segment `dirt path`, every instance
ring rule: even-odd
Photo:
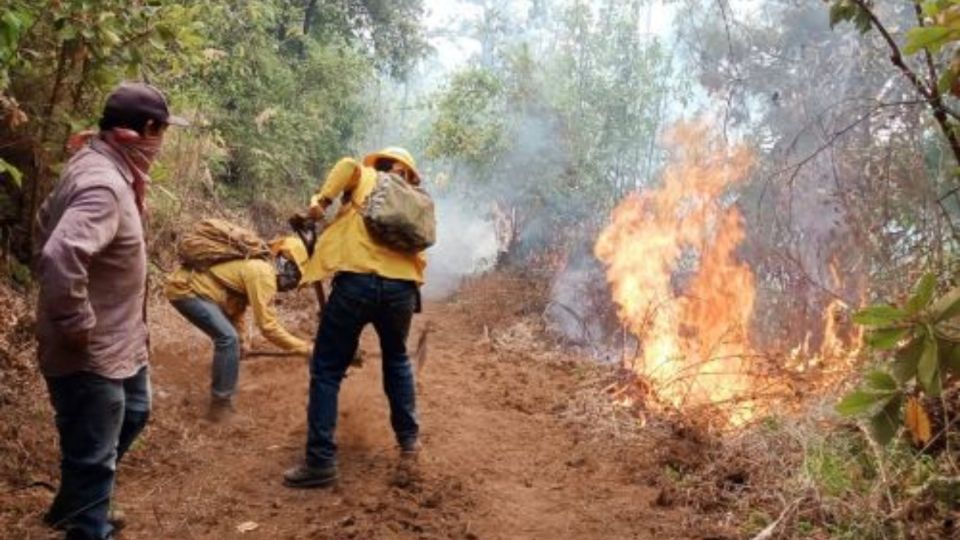
[[[368,328],[363,339],[367,365],[349,374],[341,394],[340,448],[341,482],[336,489],[297,491],[281,486],[281,471],[299,461],[305,437],[305,412],[308,376],[303,359],[265,358],[246,361],[242,368],[237,417],[226,425],[213,425],[203,419],[208,393],[209,345],[202,335],[168,311],[158,315],[162,332],[154,331],[155,416],[150,428],[121,470],[118,497],[131,522],[120,538],[540,538],[545,539],[704,538],[684,532],[685,515],[653,504],[658,492],[645,481],[654,461],[637,455],[617,441],[591,437],[566,414],[585,370],[581,364],[564,360],[545,361],[492,346],[468,311],[455,305],[433,304],[415,321],[414,337],[428,320],[438,328],[431,338],[429,360],[420,379],[419,403],[424,445],[418,478],[411,478],[398,469],[381,382],[375,335]],[[305,316],[293,326],[312,331],[313,318]],[[252,531],[240,532],[245,523]]]

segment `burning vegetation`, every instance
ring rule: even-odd
[[[540,505],[524,517],[586,519],[540,504],[557,496],[579,504],[600,487],[622,495],[617,531],[598,526],[591,538],[636,536],[638,494],[649,484],[662,489],[655,506],[683,506],[726,531],[717,538],[955,538],[960,517],[960,326],[956,270],[960,239],[960,0],[897,3],[860,0],[729,2],[617,0],[416,0],[333,2],[248,1],[54,2],[14,0],[0,7],[0,290],[0,448],[1,491],[11,498],[55,479],[53,424],[34,361],[30,263],[36,209],[56,183],[71,132],[96,120],[106,92],[129,73],[149,75],[199,128],[170,134],[148,194],[151,272],[173,270],[175,240],[196,220],[215,216],[237,221],[267,237],[286,231],[288,214],[302,210],[326,172],[345,154],[395,143],[410,147],[437,206],[439,243],[431,249],[422,294],[428,308],[439,308],[421,388],[447,428],[431,430],[437,448],[452,440],[442,463],[460,463],[457,480],[471,496],[519,481],[513,456],[534,456],[516,500]],[[196,391],[201,366],[186,352],[197,345],[161,320],[153,323],[165,364],[157,399],[182,415]],[[170,465],[154,447],[181,454],[197,419],[168,416],[160,420],[138,470],[146,479],[194,468]],[[264,448],[277,448],[302,403],[271,398],[273,415],[249,432]],[[442,529],[444,535],[471,537],[472,516],[495,517],[482,537],[501,535],[503,493],[491,492],[492,505],[464,515],[466,530]],[[529,426],[557,417],[587,431],[549,441],[530,436]],[[517,427],[502,447],[486,439],[491,401]],[[15,512],[0,511],[0,530],[19,532],[45,496],[34,494]],[[284,390],[304,381],[294,369],[271,375],[272,360],[244,365]],[[308,337],[316,328],[313,307],[291,302],[282,307]],[[208,518],[232,535],[223,510],[247,505],[226,488]],[[624,459],[592,460],[605,444],[642,461],[629,471]],[[575,482],[540,487],[545,463],[562,480],[576,469]],[[181,507],[160,501],[152,513],[192,521]],[[363,515],[382,525],[380,506],[362,501]],[[564,455],[588,438],[587,460]],[[497,481],[474,482],[476,470],[490,470]],[[237,470],[231,459],[195,461]],[[461,420],[478,412],[476,428],[465,429]],[[528,451],[536,445],[557,451],[547,457]],[[706,115],[717,123],[682,123]],[[141,484],[161,501],[169,494]],[[328,517],[346,511],[326,504]]]
[[[818,351],[810,348],[811,328],[803,342],[780,349],[792,351],[788,355],[764,349],[752,339],[754,311],[758,291],[755,273],[737,253],[746,236],[744,218],[730,189],[748,179],[756,157],[746,145],[727,147],[702,124],[680,124],[665,138],[671,152],[671,160],[663,173],[661,187],[629,195],[613,212],[610,224],[602,231],[595,245],[596,256],[605,263],[609,282],[623,326],[639,340],[636,355],[624,358],[625,366],[644,380],[659,403],[690,412],[705,408],[711,412],[710,424],[741,426],[798,392],[799,375],[814,368],[825,374],[825,367],[841,364],[848,370],[859,349],[859,335],[841,331],[837,322],[845,306],[838,298],[829,304],[823,314],[822,340]],[[804,394],[815,387],[807,376]]]

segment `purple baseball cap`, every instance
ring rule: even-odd
[[[123,82],[111,92],[107,98],[103,113],[103,118],[122,118],[130,116],[147,117],[166,124],[178,126],[189,126],[190,122],[179,116],[170,113],[166,97],[160,90],[149,84],[137,82]]]

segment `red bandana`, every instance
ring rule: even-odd
[[[159,153],[162,143],[162,139],[158,137],[142,136],[134,130],[123,128],[116,128],[98,133],[90,130],[73,135],[68,142],[68,149],[74,153],[87,144],[92,137],[97,136],[115,151],[122,158],[133,175],[133,187],[137,206],[140,213],[144,214],[147,187],[150,181],[149,174],[150,166]]]

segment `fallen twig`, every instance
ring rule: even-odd
[[[777,530],[793,513],[799,506],[803,499],[802,497],[795,500],[782,511],[778,518],[752,538],[752,540],[771,540]]]
[[[428,338],[430,333],[434,331],[435,327],[434,323],[432,321],[428,321],[425,325],[420,335],[415,353],[416,363],[417,368],[416,369],[418,380],[426,362],[428,354]]]
[[[40,487],[45,489],[51,492],[56,492],[57,490],[55,486],[48,482],[44,481],[35,481],[28,484],[22,486],[16,487],[6,491],[7,494],[28,490],[34,488]]]

